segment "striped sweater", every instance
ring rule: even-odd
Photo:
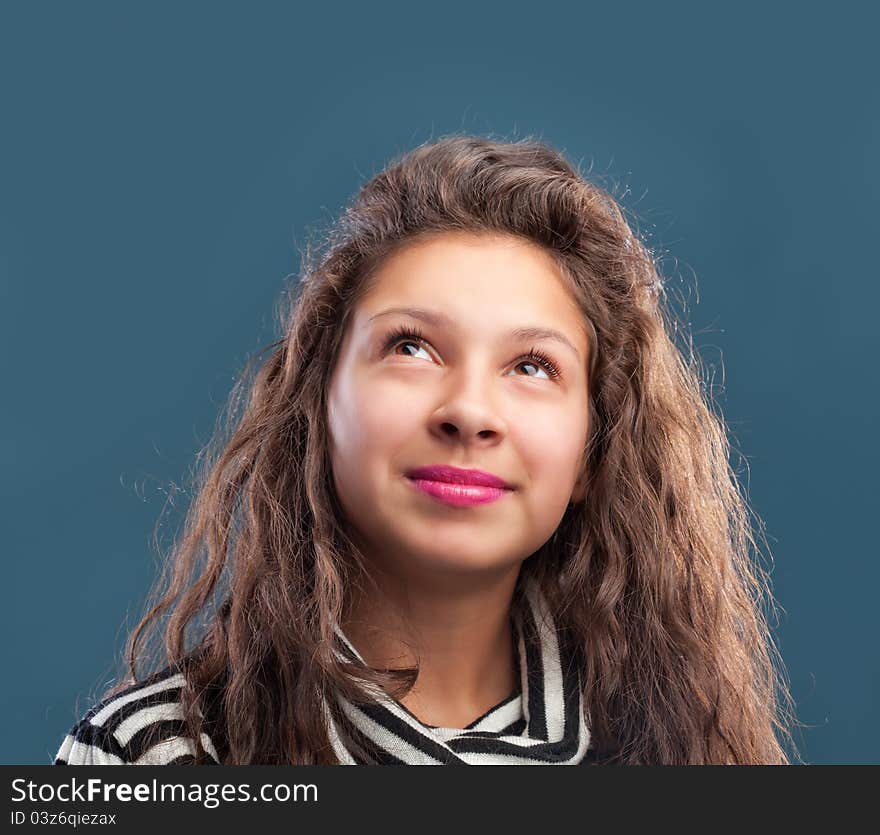
[[[86,713],[67,733],[54,759],[54,765],[196,765],[195,749],[183,723],[179,695],[184,682],[183,674],[168,668],[101,701]],[[521,693],[515,693],[466,726],[467,731],[502,731],[513,734],[523,728],[524,722]],[[219,757],[214,742],[206,733],[201,733],[202,744],[210,758],[201,764],[219,764]],[[436,729],[447,734],[459,733],[450,729]]]
[[[141,765],[196,764],[195,747],[191,738],[187,736],[179,699],[184,680],[183,675],[170,668],[165,669],[102,700],[88,711],[66,735],[54,760],[54,765]],[[210,758],[202,764],[219,764],[219,756],[211,738],[203,732],[200,740]]]
[[[441,728],[425,724],[398,702],[377,688],[368,703],[352,704],[339,693],[336,712],[323,702],[330,741],[338,761],[343,764],[586,764],[595,762],[576,654],[563,632],[558,630],[539,590],[529,587],[527,596],[528,606],[511,620],[516,641],[520,690],[500,702],[465,728]],[[180,667],[167,668],[100,701],[68,732],[56,756],[54,764],[219,764],[224,758],[218,754],[219,706],[223,684],[214,685],[200,703],[205,709],[201,743],[206,755],[197,760],[194,743],[185,726],[180,698],[185,679]],[[367,664],[339,628],[340,656]]]

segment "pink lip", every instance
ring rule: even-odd
[[[417,468],[407,473],[407,477],[416,488],[445,503],[456,506],[470,506],[497,501],[513,489],[505,482],[493,474],[478,470],[468,470],[442,465]]]

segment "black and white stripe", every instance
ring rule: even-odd
[[[180,699],[184,678],[182,674],[167,668],[95,705],[66,735],[54,760],[54,765],[158,765],[195,763],[195,747],[191,738],[186,735]],[[202,744],[210,759],[205,764],[219,764],[219,757],[209,734],[201,733]]]
[[[334,751],[341,764],[485,765],[490,764],[528,765],[545,764],[566,765],[585,764],[589,759],[590,736],[578,669],[573,656],[559,637],[552,617],[537,587],[529,586],[526,595],[528,605],[515,624],[520,657],[521,693],[504,701],[464,729],[430,727],[421,722],[402,705],[377,688],[370,691],[374,701],[367,704],[355,704],[339,694],[337,701],[341,715],[338,723],[326,703],[324,707]],[[349,654],[366,663],[341,630],[336,632]]]
[[[371,704],[354,704],[340,696],[336,698],[344,720],[338,723],[324,704],[330,738],[336,756],[342,764],[586,764],[593,759],[579,673],[572,653],[568,651],[537,588],[527,589],[527,609],[513,621],[519,655],[521,690],[463,728],[444,728],[425,725],[397,701],[378,690]],[[137,765],[196,764],[195,748],[183,721],[180,693],[185,680],[182,672],[167,668],[99,702],[67,733],[53,762],[57,765]],[[220,761],[213,739],[203,731],[200,741],[208,756],[198,762],[217,765]],[[363,664],[362,658],[340,630],[336,629],[343,646]]]

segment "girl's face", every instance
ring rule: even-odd
[[[354,310],[331,378],[328,410],[332,467],[336,491],[353,533],[368,559],[394,574],[511,571],[549,539],[563,517],[568,503],[585,497],[578,480],[588,429],[588,339],[583,317],[550,256],[539,247],[512,237],[448,233],[408,244],[380,264],[370,288]],[[432,495],[445,489],[407,476],[414,469],[436,465],[481,470],[498,476],[511,487],[491,502],[476,489],[452,488],[452,492],[477,496],[477,504],[454,504]]]

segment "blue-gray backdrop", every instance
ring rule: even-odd
[[[619,191],[659,253],[670,284],[688,295],[691,327],[749,471],[748,486],[774,555],[773,589],[783,610],[776,632],[804,729],[797,735],[805,761],[816,763],[880,762],[876,588],[880,582],[874,524],[878,506],[877,270],[878,136],[876,16],[866,4],[544,3],[364,3],[39,3],[3,3],[0,17],[0,280],[3,626],[2,762],[48,763],[69,726],[107,678],[157,568],[151,538],[171,485],[181,483],[245,358],[274,337],[273,305],[311,228],[326,224],[364,180],[400,151],[452,131],[543,138]]]

